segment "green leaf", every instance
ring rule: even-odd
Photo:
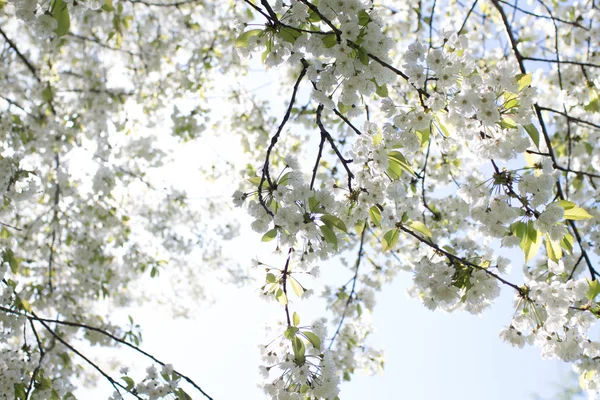
[[[524,125],[523,127],[526,131],[537,148],[539,149],[539,144],[540,138],[539,133],[536,127],[532,124],[527,124],[529,125]]]
[[[589,112],[600,112],[600,102],[598,98],[596,98],[592,100],[585,106],[584,105],[584,109]]]
[[[46,102],[52,100],[52,89],[50,85],[49,85],[42,91],[41,96],[42,94],[42,99]]]
[[[309,9],[309,17],[308,21],[311,22],[317,22],[321,21],[321,19],[319,15],[313,11],[314,10]]]
[[[130,391],[135,385],[135,383],[133,379],[127,376],[123,376],[119,379],[121,379],[126,382],[126,390]]]
[[[515,98],[514,97],[509,99],[504,103],[503,107],[508,110],[509,109],[516,107],[519,105],[519,101]]]
[[[265,233],[262,238],[262,242],[268,242],[276,238],[277,234],[277,228],[273,228]]]
[[[521,91],[526,87],[531,85],[532,81],[532,75],[530,74],[520,74],[516,76],[517,81],[519,85],[519,91]]]
[[[399,229],[395,228],[385,233],[382,239],[382,251],[384,252],[390,250],[397,244],[399,237]]]
[[[372,136],[372,141],[374,146],[376,146],[380,144],[383,140],[383,136],[381,132],[379,132]]]
[[[256,186],[259,186],[261,179],[262,178],[258,176],[254,176],[254,177],[248,179],[249,182]]]
[[[290,340],[291,340],[295,337],[296,333],[300,330],[297,327],[293,326],[289,327],[284,331],[284,337],[285,337]]]
[[[360,10],[357,15],[358,17],[358,22],[360,26],[366,26],[370,21],[370,17],[368,13],[363,9],[364,10]]]
[[[521,248],[524,252],[525,256],[525,261],[526,263],[533,259],[536,255],[542,243],[542,234],[534,228],[533,221],[527,221],[527,233],[524,239],[521,240]]]
[[[321,341],[319,337],[315,334],[312,332],[308,331],[304,331],[301,333],[305,336],[315,349],[320,350],[321,346]]]
[[[291,174],[291,172],[289,172],[281,176],[281,177],[276,183],[277,186],[286,186],[289,179],[289,177]]]
[[[284,291],[281,288],[277,290],[275,295],[276,299],[279,303],[283,305],[287,305],[288,303],[287,297]]]
[[[309,202],[309,210],[312,212],[314,212],[318,211],[319,202],[317,200],[315,196],[311,196],[308,200]]]
[[[235,47],[238,48],[243,48],[248,47],[250,38],[254,36],[256,36],[260,35],[265,31],[261,29],[252,29],[254,30],[249,30],[244,32],[236,38],[235,43]]]
[[[296,326],[300,324],[300,319],[299,315],[295,312],[293,314],[292,322],[293,320],[293,325]]]
[[[192,400],[192,397],[185,392],[182,388],[178,388],[175,393],[176,393],[177,397],[177,400]]]
[[[410,221],[407,225],[414,230],[431,239],[432,238],[432,234],[428,228],[422,222],[418,221]]]
[[[17,296],[15,300],[15,305],[20,309],[27,312],[32,312],[32,308],[30,303],[26,300],[21,298],[22,297]]]
[[[577,206],[576,205],[576,204],[572,202],[565,200],[561,200],[556,203],[559,205],[565,210],[569,210]]]
[[[339,110],[341,114],[345,114],[351,107],[352,109],[351,105],[349,106],[342,103],[338,101],[337,107],[338,105],[338,110]]]
[[[564,217],[565,220],[583,220],[593,218],[593,216],[591,215],[584,209],[576,206],[567,210],[565,210]]]
[[[70,19],[69,10],[67,4],[62,0],[54,0],[52,8],[52,16],[56,19],[58,23],[57,27],[54,31],[58,37],[64,36],[68,33],[70,26]]]
[[[26,387],[24,383],[21,382],[19,383],[14,384],[14,389],[15,399],[20,400],[27,400],[27,396]]]
[[[381,221],[382,219],[381,212],[378,206],[377,207],[376,205],[371,207],[369,211],[369,215],[371,220],[377,227],[381,227]]]
[[[271,51],[268,47],[261,55],[261,62],[264,64],[266,60],[267,57]]]
[[[500,124],[500,126],[504,129],[517,129],[517,125],[515,121],[511,118],[507,117],[502,117]]]
[[[388,97],[389,93],[388,92],[387,85],[384,84],[383,86],[376,85],[376,94],[381,97]]]
[[[357,50],[359,59],[364,66],[368,65],[370,60],[367,52],[364,48],[360,47]]]
[[[293,290],[296,295],[296,296],[301,297],[303,294],[305,290],[299,282],[294,278],[290,276],[289,277],[288,279],[291,284]]]
[[[388,167],[387,172],[393,180],[398,179],[401,175],[403,170],[409,173],[414,176],[414,172],[410,164],[403,154],[398,151],[391,151],[388,155]]]
[[[114,11],[115,9],[113,5],[113,0],[105,0],[105,4],[100,8],[105,11],[110,12]]]
[[[266,282],[269,283],[276,283],[277,280],[275,275],[272,273],[267,273],[266,278]]]
[[[327,242],[333,244],[335,249],[337,250],[338,244],[337,236],[336,235],[333,230],[326,226],[327,225],[323,225],[319,227],[321,228],[320,229]]]
[[[567,251],[567,253],[572,254],[573,250],[574,240],[573,236],[569,234],[567,234],[561,239],[560,243],[561,247]]]
[[[588,300],[593,301],[600,292],[600,282],[596,280],[590,281],[589,279],[588,282],[589,287],[587,293],[586,291],[586,296]]]
[[[283,40],[293,44],[295,43],[296,39],[302,35],[302,33],[297,30],[291,28],[285,27],[281,27],[279,30],[279,35]]]
[[[3,261],[9,264],[12,273],[14,274],[18,274],[19,268],[19,263],[12,249],[7,249],[2,252],[2,257]]]
[[[335,34],[331,34],[324,36],[322,39],[323,44],[325,48],[330,48],[336,45],[337,43],[337,38]]]
[[[326,224],[329,228],[333,228],[331,227],[334,226],[344,232],[347,232],[347,228],[344,222],[339,218],[333,215],[325,214],[321,216],[321,221]]]
[[[300,338],[296,336],[295,336],[292,341],[292,346],[294,354],[296,360],[299,364],[303,364],[305,360],[305,348],[304,341]]]
[[[563,254],[560,242],[552,240],[549,234],[545,234],[545,241],[546,249],[548,256],[552,261],[557,262],[562,258]]]
[[[593,218],[593,216],[588,213],[584,208],[578,207],[575,203],[565,200],[561,200],[557,202],[565,211],[564,215],[564,219],[569,220],[581,220]]]
[[[419,137],[420,141],[420,149],[423,150],[425,149],[429,142],[431,133],[430,129],[426,129],[426,130],[419,131],[415,131],[416,135]],[[448,136],[447,133],[446,136]]]
[[[361,220],[362,221],[358,221],[354,226],[355,231],[358,235],[362,234],[363,231],[365,227],[365,222]]]
[[[527,224],[523,222],[519,221],[511,225],[511,231],[514,236],[516,236],[521,239],[521,243],[525,240],[527,232]]]

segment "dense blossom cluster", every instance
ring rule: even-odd
[[[230,132],[240,139],[245,165],[211,165],[203,175],[219,181],[244,177],[232,200],[252,217],[251,228],[286,256],[281,266],[254,261],[266,273],[260,295],[282,306],[284,319],[269,331],[270,339],[262,345],[264,392],[273,399],[337,399],[341,382],[360,369],[373,372],[383,368],[383,352],[368,345],[376,293],[401,270],[413,275],[409,294],[430,310],[484,312],[504,288],[516,294],[516,311],[500,338],[518,347],[534,343],[544,356],[572,363],[589,393],[600,392],[600,344],[589,331],[600,315],[597,261],[600,256],[598,189],[600,155],[595,146],[600,138],[600,11],[592,1],[548,5],[543,0],[523,5],[497,0],[471,3],[424,1],[417,6],[390,0],[246,0],[242,1],[58,0],[0,0],[0,205],[0,398],[70,398],[82,361],[105,377],[118,400],[126,393],[142,399],[190,398],[180,385],[183,380],[208,397],[194,382],[157,359],[137,383],[124,368],[118,380],[78,352],[78,343],[127,346],[141,353],[139,326],[115,326],[96,313],[94,305],[107,298],[114,305],[128,305],[147,277],[171,280],[196,296],[202,289],[192,264],[226,264],[226,257],[211,231],[227,240],[237,233],[235,220],[205,221],[205,214],[216,215],[226,201],[208,200],[195,208],[185,191],[153,180],[179,142],[193,142],[213,133]],[[331,318],[303,325],[289,298],[308,299],[318,288],[313,282],[335,257],[353,274],[344,285],[327,284],[322,292]],[[274,118],[268,107],[273,101],[236,86],[238,78],[259,62],[281,81],[285,113]],[[505,247],[522,252],[523,279],[512,283]],[[226,93],[232,108],[211,120],[209,99],[212,91]],[[225,74],[233,87],[216,90],[218,74]]]
[[[502,284],[517,293],[517,313],[501,337],[518,347],[531,342],[541,347],[543,356],[575,363],[588,390],[596,390],[596,343],[587,334],[597,315],[595,255],[600,251],[593,240],[598,212],[593,151],[578,152],[574,148],[598,137],[597,56],[581,53],[577,46],[569,47],[569,57],[576,62],[548,66],[549,78],[527,71],[525,57],[548,59],[565,56],[569,43],[553,44],[554,51],[537,51],[514,38],[537,36],[521,23],[510,24],[502,4],[491,1],[493,17],[482,36],[464,27],[473,23],[468,10],[463,20],[440,27],[439,36],[425,35],[412,40],[387,36],[396,32],[385,16],[404,14],[402,9],[367,1],[296,1],[253,4],[256,17],[266,19],[266,29],[243,29],[236,43],[239,53],[246,58],[260,51],[266,68],[287,65],[297,72],[289,109],[266,148],[265,164],[256,171],[253,190],[241,189],[234,194],[235,205],[246,204],[255,230],[265,234],[262,241],[277,240],[277,245],[301,249],[290,256],[304,267],[358,247],[352,284],[325,290],[337,329],[330,341],[334,357],[340,375],[349,380],[349,373],[364,365],[356,354],[371,350],[365,341],[370,325],[363,312],[373,309],[373,293],[400,269],[414,272],[414,285],[408,292],[431,309],[481,313],[498,297]],[[297,91],[304,81],[310,92],[315,127],[321,136],[314,169],[309,159],[301,163],[276,150],[294,104]],[[510,260],[493,250],[492,244],[520,248],[525,256],[525,281],[521,286],[507,281]],[[586,25],[561,21],[560,27],[583,30],[590,47],[598,15],[581,7],[572,14],[587,20]],[[508,52],[485,52],[476,44],[497,32],[503,34]],[[591,89],[590,94],[575,84],[566,89],[569,70],[578,76],[577,60]],[[535,16],[545,13],[535,8],[521,16],[541,24],[549,22]],[[282,390],[303,396],[288,377]],[[366,272],[360,262],[365,256],[378,268]],[[274,282],[286,289],[287,267]],[[272,167],[284,165],[279,179],[272,180]],[[335,164],[326,175],[318,170],[331,163]],[[272,291],[288,312],[288,302]],[[549,94],[558,87],[562,89],[561,96]],[[585,268],[591,275],[587,280],[580,275]],[[284,395],[267,391],[274,399]],[[558,30],[556,40],[566,40]],[[285,157],[283,164],[273,153]],[[567,95],[572,101],[559,102]]]
[[[142,300],[158,301],[184,316],[193,307],[181,305],[180,295],[196,300],[204,298],[203,286],[198,277],[228,262],[218,238],[236,236],[236,223],[211,221],[198,211],[213,208],[212,214],[219,215],[218,198],[196,201],[190,200],[189,191],[172,182],[165,185],[162,168],[172,164],[171,153],[183,143],[198,138],[205,128],[206,114],[204,94],[216,53],[223,71],[237,56],[230,44],[235,33],[216,33],[229,18],[238,14],[218,4],[180,6],[178,14],[161,12],[166,5],[133,2],[52,0],[47,2],[13,0],[0,3],[0,184],[0,398],[37,399],[73,398],[80,381],[100,372],[119,400],[127,391],[141,398],[185,397],[178,386],[179,373],[151,374],[136,385],[80,353],[86,345],[126,346],[139,353],[141,336],[138,327],[110,323],[111,310]],[[172,31],[173,26],[195,27],[206,17],[202,32],[191,40]],[[197,99],[196,110],[180,104],[183,97]],[[148,282],[161,279],[155,291]],[[171,292],[164,289],[166,281],[175,289]],[[232,264],[227,273],[239,274]],[[172,136],[162,133],[172,127]],[[164,125],[171,115],[172,126]]]

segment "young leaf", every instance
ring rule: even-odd
[[[338,101],[337,107],[338,105],[338,110],[339,110],[341,114],[345,114],[348,110],[352,108],[352,106],[350,105],[346,105]]]
[[[321,20],[320,16],[311,9],[309,9],[309,17],[308,21],[311,22],[317,22],[321,21]]]
[[[403,154],[398,151],[391,151],[388,155],[388,170],[386,171],[392,179],[397,179],[401,174],[401,169],[413,175],[415,174],[410,164]]]
[[[293,340],[296,334],[299,330],[297,327],[293,326],[289,327],[284,331],[284,337],[286,337],[288,339]]]
[[[539,133],[536,127],[532,124],[527,124],[529,125],[523,125],[523,127],[530,137],[532,141],[539,150],[539,145],[540,137]]]
[[[389,96],[387,85],[381,85],[383,86],[376,85],[376,94],[381,97],[384,98]]]
[[[307,331],[303,331],[302,333],[308,340],[313,346],[315,349],[320,350],[321,346],[321,341],[319,337],[315,334],[313,332]]]
[[[268,242],[276,238],[277,234],[277,228],[273,228],[265,233],[262,238],[262,242]]]
[[[369,215],[371,220],[377,227],[381,227],[381,218],[382,220],[381,212],[378,206],[372,206],[369,211]]]
[[[323,225],[319,227],[324,237],[327,242],[333,244],[335,249],[337,249],[338,243],[337,237],[333,230],[326,226],[327,225]]]
[[[290,176],[291,172],[288,172],[282,176],[281,177],[276,183],[278,187],[281,186],[286,186]]]
[[[575,203],[565,200],[561,200],[557,203],[565,210],[564,215],[564,219],[569,220],[583,220],[593,218],[593,216],[588,213],[584,208],[578,207]]]
[[[32,312],[32,308],[30,303],[26,300],[21,298],[22,297],[16,297],[15,301],[15,305],[20,309],[27,312]]]
[[[358,22],[360,26],[366,26],[370,21],[370,17],[368,13],[364,10],[360,10],[357,15],[358,17]]]
[[[385,233],[382,239],[382,251],[386,252],[384,251],[390,250],[397,244],[399,237],[399,230],[396,228]]]
[[[367,52],[364,48],[360,47],[359,47],[357,51],[358,53],[358,57],[362,64],[364,65],[368,65],[369,63],[369,57]]]
[[[296,326],[300,324],[300,319],[299,315],[295,312],[294,311],[292,321],[294,326]]]
[[[57,27],[54,31],[58,37],[64,36],[68,33],[70,26],[70,16],[68,7],[66,3],[62,0],[54,0],[52,8],[52,16],[56,19],[58,23]]]
[[[253,177],[248,179],[249,182],[256,186],[258,186],[260,185],[261,177],[259,176],[255,176]]]
[[[294,278],[290,276],[289,277],[288,279],[291,284],[293,290],[296,295],[296,296],[301,297],[303,294],[305,290],[299,282]]]
[[[339,218],[333,215],[325,214],[321,216],[321,221],[323,221],[328,227],[332,228],[332,226],[334,226],[344,232],[347,232],[347,228],[344,222]]]
[[[315,196],[311,196],[308,200],[309,202],[309,210],[312,212],[314,212],[318,211],[319,202],[317,200]]]
[[[517,126],[516,122],[512,119],[508,117],[502,117],[500,124],[501,127],[505,129],[515,129],[518,127]]]
[[[266,278],[266,282],[269,283],[275,283],[276,281],[276,276],[272,273],[267,273]]]
[[[577,206],[576,205],[576,204],[572,202],[565,200],[561,200],[557,203],[565,210],[569,210]]]
[[[7,263],[9,264],[12,273],[14,274],[18,274],[19,268],[19,264],[18,260],[15,256],[13,250],[9,248],[9,249],[4,250],[2,253],[2,260]]]
[[[521,243],[521,247],[524,252],[525,258],[526,263],[533,259],[536,255],[542,243],[542,234],[535,229],[532,221],[528,221],[527,226],[527,233],[524,240],[522,239]]]
[[[560,242],[561,247],[567,251],[567,253],[572,254],[573,250],[574,240],[573,236],[569,234],[566,234],[562,239]]]
[[[292,339],[292,346],[294,354],[296,360],[299,364],[303,364],[305,360],[305,348],[304,341],[300,338],[296,336]]]
[[[325,48],[330,48],[336,45],[337,43],[337,39],[335,34],[329,34],[331,35],[327,35],[322,38],[322,41]]]
[[[122,376],[121,378],[126,384],[126,390],[130,391],[135,385],[135,383],[133,379],[127,376]]]
[[[520,74],[516,76],[519,86],[519,91],[521,91],[526,87],[531,85],[532,81],[532,75],[530,74]]]
[[[294,44],[297,38],[298,38],[303,34],[297,30],[291,28],[285,27],[281,27],[279,31],[279,35],[283,40],[288,42]]]
[[[235,43],[235,47],[238,48],[243,48],[248,47],[250,38],[254,36],[256,36],[261,35],[264,31],[261,29],[252,29],[254,30],[249,30],[244,32],[236,38]]]
[[[589,287],[587,293],[586,291],[586,296],[588,300],[593,301],[600,292],[600,282],[596,280],[590,281],[589,279],[588,282]]]
[[[358,235],[362,234],[363,231],[365,227],[365,222],[361,220],[362,221],[358,221],[354,226],[355,231]]]
[[[418,221],[410,221],[407,225],[410,227],[414,230],[429,238],[432,238],[432,235],[429,229],[422,222]]]
[[[177,397],[177,400],[192,400],[192,397],[188,394],[182,388],[178,388],[175,393],[176,393]]]
[[[282,289],[278,289],[276,292],[275,296],[277,301],[281,304],[283,305],[287,305],[288,303],[287,297],[285,293]]]
[[[545,241],[546,249],[548,256],[552,261],[557,262],[562,258],[563,254],[562,249],[560,243],[551,239],[549,234],[545,234]]]
[[[576,206],[565,211],[564,215],[564,219],[569,220],[583,220],[593,218],[593,216],[589,214],[586,210],[577,206]]]
[[[18,383],[14,384],[14,391],[15,399],[18,400],[27,400],[27,393],[25,383],[19,382],[21,383]]]

